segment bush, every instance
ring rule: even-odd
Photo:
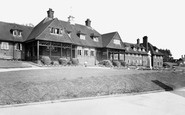
[[[126,66],[126,62],[124,61],[120,61],[122,67],[123,65],[125,67]]]
[[[52,61],[51,64],[54,65],[59,65],[59,62],[57,61]]]
[[[99,61],[99,65],[102,65],[106,67],[112,67],[113,66],[111,61],[109,60],[104,60],[100,62]]]
[[[41,58],[41,62],[45,65],[50,65],[51,63],[51,59],[47,56],[42,56]]]
[[[79,60],[76,58],[72,58],[71,61],[73,65],[78,65],[79,64]]]
[[[115,66],[120,67],[121,65],[122,64],[118,61],[113,61],[113,66]]]
[[[66,66],[67,65],[69,61],[65,58],[59,58],[58,62],[59,60],[59,64]]]

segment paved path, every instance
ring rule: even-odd
[[[185,89],[181,89],[171,92],[162,92],[145,94],[137,95],[125,96],[117,97],[103,98],[99,99],[74,101],[66,102],[52,103],[33,105],[15,107],[1,108],[0,109],[0,115],[184,115],[185,113]]]

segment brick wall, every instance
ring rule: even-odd
[[[14,46],[13,47],[13,42],[8,42],[9,46],[9,49],[4,50],[6,49],[1,49],[1,46],[0,49],[0,59],[13,59],[13,55],[14,57],[14,59],[24,60],[25,58],[25,49],[23,44],[22,47],[22,51],[18,50],[15,50],[15,48],[13,52],[13,50]],[[2,41],[1,43],[0,41],[0,47],[1,45]]]
[[[79,63],[83,65],[86,61],[87,63],[87,65],[95,65],[96,63],[96,52],[95,48],[84,47],[78,46],[77,47],[77,57],[79,61]],[[81,52],[81,55],[78,54],[78,50],[82,51]],[[95,52],[94,53],[94,56],[91,55],[91,51]],[[87,51],[87,55],[85,55],[85,51],[84,53],[85,49]]]

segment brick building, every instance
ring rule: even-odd
[[[49,56],[53,60],[57,60],[62,57],[69,58],[77,58],[81,64],[87,63],[89,65],[96,65],[99,61],[107,59],[110,60],[121,60],[125,61],[129,65],[162,67],[163,60],[162,55],[155,46],[148,42],[148,38],[143,36],[143,43],[140,43],[140,40],[138,38],[136,44],[129,43],[123,42],[118,32],[114,32],[103,34],[102,35],[97,31],[93,27],[91,24],[91,20],[89,19],[86,20],[84,25],[74,23],[74,16],[68,16],[68,21],[64,21],[54,18],[54,12],[51,8],[47,12],[47,17],[45,18],[39,23],[35,27],[31,27],[10,23],[0,22],[0,43],[1,41],[0,58],[3,59],[15,59],[36,61],[41,59],[42,56]]]

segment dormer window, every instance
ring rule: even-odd
[[[158,52],[158,49],[156,49],[156,52]]]
[[[145,52],[145,49],[142,49],[143,52]]]
[[[139,51],[141,51],[140,47],[138,50]]]
[[[50,28],[50,32],[51,34],[62,35],[63,31],[63,29],[57,28],[52,28],[54,27]]]
[[[71,39],[71,32],[67,32],[68,35]]]
[[[116,39],[115,38],[113,42],[115,43],[113,44],[120,45],[120,40]]]
[[[137,48],[133,47],[133,50],[136,51],[136,49]]]
[[[18,30],[13,30],[12,33],[14,37],[22,37],[22,31]]]
[[[80,34],[80,39],[85,40],[85,35]]]
[[[98,37],[93,36],[93,38],[92,36],[93,41],[98,42],[99,42],[99,41]]]

